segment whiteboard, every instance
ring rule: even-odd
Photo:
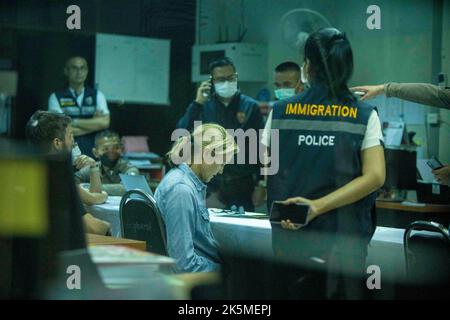
[[[158,104],[169,105],[170,46],[170,40],[156,39],[118,35],[104,34],[96,34],[96,41],[95,81],[97,89],[104,93],[108,101],[118,101],[126,103]]]

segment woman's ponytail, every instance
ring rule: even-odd
[[[341,98],[352,94],[351,93],[348,88],[347,83],[351,77],[353,72],[353,56],[349,41],[346,39],[345,34],[334,39],[331,45],[327,60],[330,71],[329,89],[333,96]]]
[[[309,65],[311,81],[323,84],[328,88],[328,95],[334,98],[343,99],[349,98],[351,100],[355,99],[349,90],[347,84],[351,77],[353,72],[353,53],[349,42],[344,33],[334,28],[324,28],[312,33],[308,38],[305,45],[304,53],[305,59],[309,60]]]

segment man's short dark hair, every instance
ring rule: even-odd
[[[81,59],[85,61],[86,62],[86,66],[89,67],[87,60],[87,59],[80,55],[74,55],[76,56],[72,56],[66,60],[65,67],[67,68],[69,66],[69,62],[70,62],[74,59]]]
[[[213,71],[213,70],[218,67],[231,66],[233,67],[234,71],[236,71],[236,68],[232,60],[231,59],[227,57],[222,57],[224,58],[220,58],[213,61],[209,64],[209,70],[211,75]]]
[[[300,72],[300,67],[297,63],[290,61],[286,62],[284,62],[280,64],[275,68],[275,72],[280,72],[293,71]]]
[[[113,131],[109,130],[105,130],[96,134],[95,139],[95,146],[97,147],[101,139],[111,139],[115,138],[119,140],[120,143],[120,138],[119,134]]]
[[[38,110],[33,114],[29,120],[26,125],[26,135],[28,139],[32,142],[42,146],[45,150],[50,151],[54,139],[57,138],[64,140],[66,132],[67,127],[71,122],[71,118],[64,114]]]

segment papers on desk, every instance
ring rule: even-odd
[[[145,159],[148,160],[157,159],[161,157],[157,154],[152,152],[127,152],[124,156],[124,158],[129,159],[137,159],[141,160]]]
[[[130,165],[135,167],[139,169],[145,169],[150,168],[152,163],[151,162],[150,160],[144,160],[130,159],[129,162]]]
[[[130,165],[137,167],[148,166],[149,166],[153,163],[149,160],[143,159],[144,160],[135,159],[131,159],[127,161],[131,164]]]
[[[384,227],[377,226],[374,234],[371,240],[370,245],[373,246],[379,245],[388,246],[392,244],[399,244],[403,246],[403,237],[405,230],[400,228],[396,228]]]
[[[218,209],[209,209],[210,213],[214,216],[219,217],[223,217],[242,218],[263,219],[268,219],[268,215],[264,213],[246,212],[245,214],[241,214],[230,212],[227,209],[224,213],[222,210]]]
[[[126,247],[110,245],[96,245],[88,249],[94,263],[96,264],[101,277],[106,287],[111,289],[126,288],[141,284],[146,281],[158,279],[162,276],[161,272],[169,268],[175,263],[174,259],[167,257],[133,249]]]
[[[129,164],[130,164],[141,170],[145,170],[146,169],[148,170],[152,169],[156,169],[157,170],[162,168],[164,164],[160,163],[153,163],[149,160],[145,160],[129,159]]]
[[[421,179],[424,183],[438,183],[435,178],[432,172],[432,169],[428,166],[427,161],[430,159],[417,159],[417,169],[419,172]]]
[[[405,132],[405,123],[403,122],[388,122],[387,127],[385,130],[385,145],[388,146],[400,146]]]
[[[421,203],[410,201],[404,201],[400,204],[410,206],[421,207],[425,207],[426,205],[425,203]]]
[[[150,264],[154,265],[169,264],[173,264],[175,261],[171,258],[142,251],[133,249],[128,247],[111,245],[97,245],[91,247],[88,249],[94,263],[99,264]]]
[[[264,214],[228,214],[224,213],[222,214],[215,214],[215,216],[220,217],[241,218],[246,219],[268,219],[268,215]]]

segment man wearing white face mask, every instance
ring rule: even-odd
[[[177,123],[177,128],[192,130],[194,125],[194,121],[200,121],[204,123],[217,123],[226,129],[241,130],[255,129],[258,134],[264,125],[257,101],[241,93],[238,89],[238,75],[236,68],[231,59],[225,57],[214,61],[209,65],[210,75],[210,80],[201,83],[197,91],[196,99],[189,105],[185,114]],[[237,164],[236,157],[234,163],[227,166],[221,176],[214,179],[209,185],[211,191],[217,191],[218,198],[223,203],[223,207],[229,208],[233,205],[243,206],[246,211],[254,211],[252,196],[260,178],[259,171],[261,165],[257,164]],[[247,140],[244,152],[248,153],[249,147]],[[246,153],[246,159],[250,158]]]

